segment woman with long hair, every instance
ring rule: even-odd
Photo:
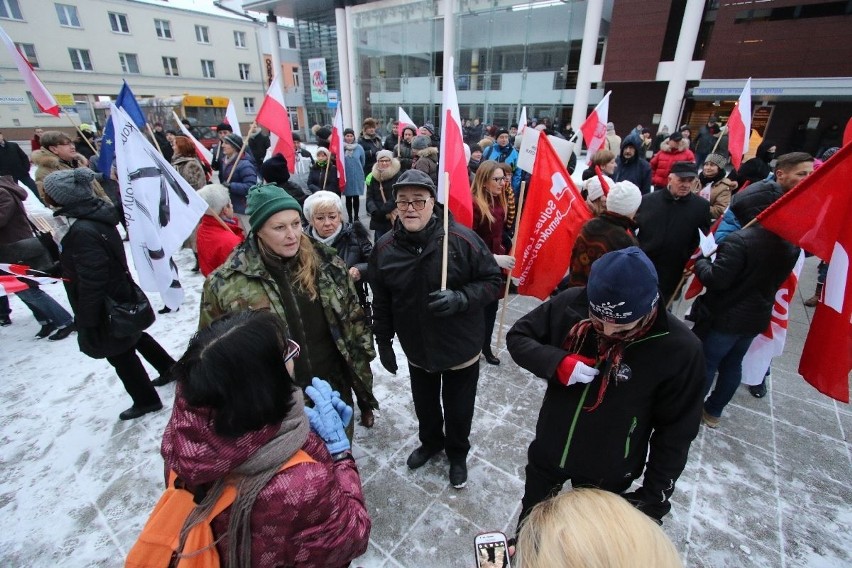
[[[206,177],[202,166],[196,155],[196,150],[194,145],[186,136],[175,136],[171,144],[174,152],[171,162],[174,167],[177,171],[194,189],[198,190],[206,185]]]
[[[301,208],[295,199],[275,185],[257,185],[249,192],[247,206],[251,231],[245,241],[236,247],[225,263],[210,274],[205,282],[202,295],[199,327],[205,327],[222,314],[253,309],[269,309],[278,316],[287,334],[302,346],[302,356],[296,361],[294,378],[299,387],[306,388],[314,377],[321,377],[329,381],[347,404],[352,405],[354,390],[361,404],[378,410],[378,403],[372,393],[373,378],[369,363],[375,356],[373,336],[359,302],[355,286],[344,263],[332,248],[316,243],[303,233]]]
[[[474,207],[473,229],[484,241],[502,270],[510,270],[514,267],[515,259],[508,255],[504,241],[504,234],[508,205],[505,190],[511,179],[499,163],[493,160],[486,160],[479,165],[471,188]],[[485,328],[482,346],[483,356],[489,364],[499,365],[500,361],[491,351],[491,339],[499,302],[499,297],[484,307]]]
[[[293,378],[294,363],[305,349],[288,337],[279,317],[265,310],[228,314],[196,333],[174,370],[177,380],[174,408],[163,437],[161,451],[167,467],[199,500],[182,528],[178,548],[180,556],[190,556],[196,551],[184,549],[185,536],[193,525],[210,514],[226,487],[233,484],[237,493],[232,505],[213,518],[210,524],[222,564],[234,568],[293,566],[342,567],[366,551],[371,527],[358,473],[344,429],[344,421],[351,419],[352,409],[342,404],[325,381],[315,378],[307,390],[315,408],[305,409],[303,394]]]

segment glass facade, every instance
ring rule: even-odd
[[[526,105],[529,118],[550,118],[562,124],[569,123],[577,77],[587,2],[576,0],[541,0],[522,4],[509,0],[459,0],[455,23],[456,84],[462,118],[477,118],[486,123],[509,125],[517,120],[521,106]],[[371,3],[352,9],[352,42],[356,55],[357,68],[352,70],[359,88],[357,96],[361,116],[373,116],[385,121],[396,116],[398,106],[402,106],[415,122],[433,121],[437,126],[440,110],[442,85],[444,25],[440,0],[414,0],[409,2],[391,2]],[[594,63],[601,63],[612,12],[613,0],[606,0]],[[592,89],[589,102],[592,106],[602,98],[603,90]]]

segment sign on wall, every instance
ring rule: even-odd
[[[311,98],[312,102],[328,102],[328,97],[326,63],[325,58],[313,58],[308,60],[310,77]]]

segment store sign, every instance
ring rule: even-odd
[[[326,62],[325,58],[313,58],[308,60],[310,81],[311,97],[312,102],[327,102],[328,98],[327,79]]]
[[[339,103],[339,94],[337,90],[328,90],[328,108],[332,109],[336,109]]]
[[[27,98],[24,96],[0,96],[0,105],[23,105],[27,104]]]

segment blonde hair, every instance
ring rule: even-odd
[[[496,170],[502,171],[506,175],[505,171],[499,163],[493,160],[486,160],[480,164],[476,172],[471,189],[474,205],[480,213],[480,217],[488,222],[489,227],[494,223],[495,219],[491,209],[496,199],[506,212],[507,206],[505,192],[501,191],[500,196],[494,196],[485,188],[488,182]]]
[[[315,301],[318,297],[317,287],[316,282],[318,277],[320,261],[318,253],[316,251],[310,238],[303,232],[300,236],[299,249],[297,253],[297,263],[295,273],[295,281],[301,290],[306,293],[311,301]],[[257,237],[257,243],[262,252],[268,255],[278,256],[263,241],[259,234]]]
[[[520,568],[548,568],[564,566],[591,568],[647,568],[682,568],[683,564],[673,544],[659,526],[618,495],[598,489],[575,489],[538,504],[524,521],[518,537],[515,565]]]

